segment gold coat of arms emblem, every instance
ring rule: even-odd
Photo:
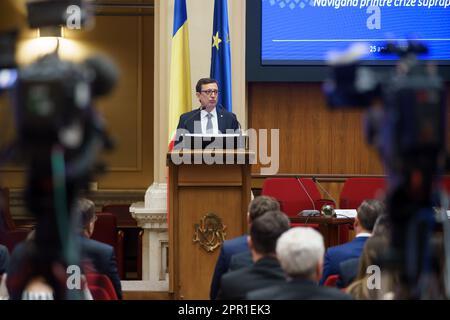
[[[226,235],[225,230],[226,227],[224,226],[220,217],[213,213],[207,213],[201,220],[199,224],[194,225],[195,232],[194,233],[193,242],[196,243],[198,242],[201,247],[207,252],[212,252],[219,247],[225,240]]]

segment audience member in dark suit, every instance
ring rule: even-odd
[[[228,271],[231,258],[234,254],[242,252],[249,251],[247,240],[247,234],[233,239],[226,240],[223,244],[217,261],[212,279],[210,291],[210,297],[212,300],[216,299],[219,288],[222,275]],[[278,201],[273,198],[264,196],[257,197],[250,203],[247,216],[248,228],[250,229],[253,221],[268,211],[279,211],[280,207]]]
[[[283,213],[279,211],[270,211],[258,218],[252,223],[248,240],[249,245],[254,263],[254,265],[231,272],[226,273],[222,277],[220,290],[218,295],[218,299],[234,300],[240,300],[245,299],[248,292],[254,290],[285,282],[284,273],[276,257],[275,249],[277,240],[283,233],[289,229],[290,222],[287,216]]]
[[[95,206],[93,202],[87,199],[80,199],[78,202],[78,211],[81,217],[81,223],[82,229],[80,233],[80,242],[83,267],[85,267],[85,272],[93,272],[103,274],[109,277],[115,289],[117,295],[119,299],[122,299],[122,292],[120,280],[118,273],[116,257],[112,246],[97,241],[89,238],[92,236],[96,219],[95,210]]]
[[[339,278],[336,284],[338,288],[345,288],[349,286],[356,278],[358,273],[360,257],[341,262],[340,265]],[[378,217],[372,232],[372,236],[374,237],[378,236],[383,237],[389,237],[391,230],[391,225],[390,220],[388,215],[383,214]]]
[[[2,274],[6,272],[9,262],[9,254],[8,250],[5,246],[1,245],[0,246],[0,274]]]
[[[339,288],[345,288],[351,284],[354,280],[356,277],[358,273],[358,269],[360,258],[354,258],[341,262],[339,266],[339,277],[335,285]]]
[[[297,227],[286,231],[279,239],[276,246],[276,254],[282,267],[289,279],[282,284],[249,292],[246,297],[251,300],[323,300],[328,299],[339,300],[350,299],[352,298],[335,288],[318,286],[317,282],[321,276],[324,251],[324,243],[322,235],[314,229],[310,228]]]
[[[230,262],[229,271],[234,271],[243,268],[248,267],[253,265],[253,260],[251,251],[245,251],[233,255]]]
[[[357,215],[355,219],[354,226],[356,237],[350,242],[337,246],[328,248],[328,249],[325,255],[324,268],[320,284],[323,285],[325,281],[330,275],[339,274],[340,269],[339,268],[341,262],[351,259],[360,257],[366,240],[370,237],[375,223],[379,215],[385,212],[385,208],[382,202],[378,200],[364,200],[357,210]]]

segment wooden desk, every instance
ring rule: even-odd
[[[324,237],[325,248],[333,246],[339,245],[339,226],[345,224],[353,224],[354,220],[353,218],[337,218],[321,216],[313,216],[309,217],[290,217],[291,223],[299,223],[306,224],[304,223],[313,224],[319,224],[319,231]]]

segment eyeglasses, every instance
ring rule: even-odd
[[[219,93],[219,91],[218,90],[214,90],[208,89],[210,90],[205,90],[200,92],[207,94],[209,96],[210,96],[214,93],[216,95],[220,94]]]

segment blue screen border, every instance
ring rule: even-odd
[[[313,61],[309,60],[299,61],[263,61],[261,60],[262,52],[261,42],[262,36],[262,9],[261,0],[246,0],[246,80],[249,82],[321,82],[325,80],[329,70],[323,60]],[[370,66],[378,71],[383,72],[389,72],[397,61],[365,61],[360,64]],[[441,61],[435,62],[439,67],[439,72],[445,81],[450,81],[450,61],[441,62]]]

